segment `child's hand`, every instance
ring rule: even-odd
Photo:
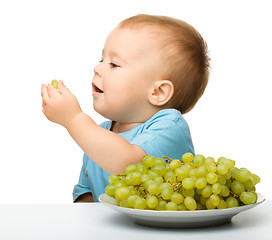
[[[47,87],[45,84],[42,85],[41,92],[43,102],[42,105],[42,110],[46,117],[51,121],[59,124],[67,128],[69,124],[78,114],[82,113],[80,106],[76,98],[64,84],[60,79],[58,86],[59,90],[55,89],[50,83]]]

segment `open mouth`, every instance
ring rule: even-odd
[[[93,83],[92,86],[93,88],[93,92],[99,93],[103,93],[104,92]]]

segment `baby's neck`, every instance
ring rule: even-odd
[[[112,132],[119,133],[125,132],[131,130],[132,128],[140,125],[144,123],[143,122],[131,123],[120,123],[113,121],[112,123],[111,130]]]

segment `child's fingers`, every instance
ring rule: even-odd
[[[62,80],[59,80],[58,84],[58,88],[61,94],[69,93],[70,91],[64,84]]]
[[[46,107],[44,102],[43,100],[42,107],[42,111],[45,115],[46,114],[46,110],[45,112]]]
[[[55,88],[50,84],[48,84],[47,89],[47,94],[49,97],[49,98],[56,94],[58,94],[58,92],[56,88]]]
[[[47,86],[44,84],[42,84],[41,90],[41,94],[43,101],[43,102],[47,102],[49,99],[49,97],[47,91]]]

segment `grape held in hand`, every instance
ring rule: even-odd
[[[51,81],[51,85],[55,88],[58,89],[58,81],[55,79]]]
[[[251,173],[248,169],[235,167],[235,161],[221,156],[217,161],[211,157],[206,158],[202,155],[198,154],[194,156],[190,153],[185,153],[180,160],[167,157],[155,158],[152,156],[144,156],[141,163],[127,166],[123,174],[116,175],[112,175],[108,178],[110,183],[105,189],[106,194],[116,199],[117,206],[148,210],[165,211],[184,211],[216,209],[222,209],[241,206],[256,203],[258,197],[255,191],[255,186],[260,182],[260,178],[255,174]],[[57,88],[58,80],[53,80],[51,84]]]

